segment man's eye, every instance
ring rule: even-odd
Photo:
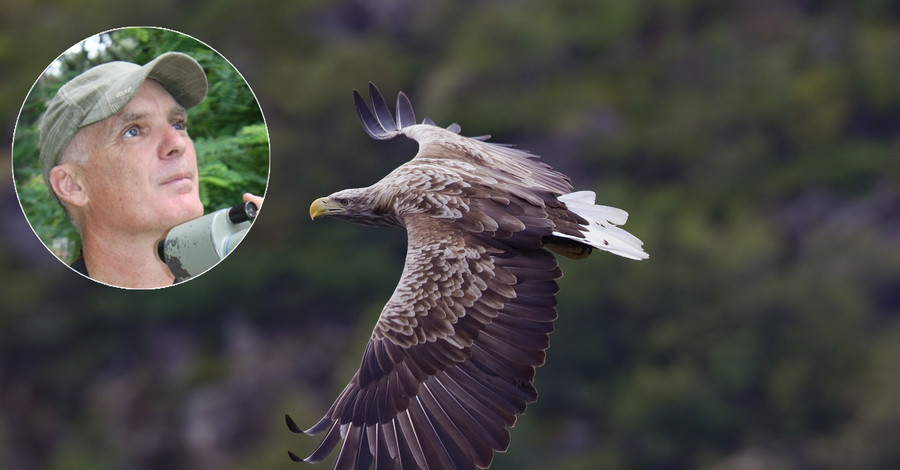
[[[173,128],[180,131],[182,130],[186,130],[187,128],[187,123],[183,121],[178,121],[173,124]]]
[[[140,135],[140,133],[139,129],[135,126],[134,126],[127,129],[124,134],[127,137],[136,137]]]

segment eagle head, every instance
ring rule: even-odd
[[[374,202],[375,198],[371,188],[358,188],[341,190],[326,197],[316,199],[310,206],[310,215],[313,220],[321,217],[330,216],[360,224],[376,226],[394,225],[395,217],[391,217],[386,210]]]

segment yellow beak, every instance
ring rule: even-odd
[[[327,215],[332,211],[328,199],[324,197],[314,200],[310,207],[310,217],[314,220],[318,217],[322,216]]]

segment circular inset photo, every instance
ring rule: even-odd
[[[123,288],[150,289],[174,285],[204,273],[229,254],[246,235],[262,204],[268,181],[270,149],[267,127],[257,99],[242,75],[213,48],[187,35],[163,28],[140,27],[110,30],[85,39],[57,57],[37,79],[21,108],[14,133],[12,157],[16,193],[29,225],[51,253],[71,269],[102,284]]]

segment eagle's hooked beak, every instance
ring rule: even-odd
[[[314,220],[319,217],[330,215],[341,212],[343,212],[344,209],[330,202],[328,198],[323,197],[315,200],[310,207],[310,217]]]

